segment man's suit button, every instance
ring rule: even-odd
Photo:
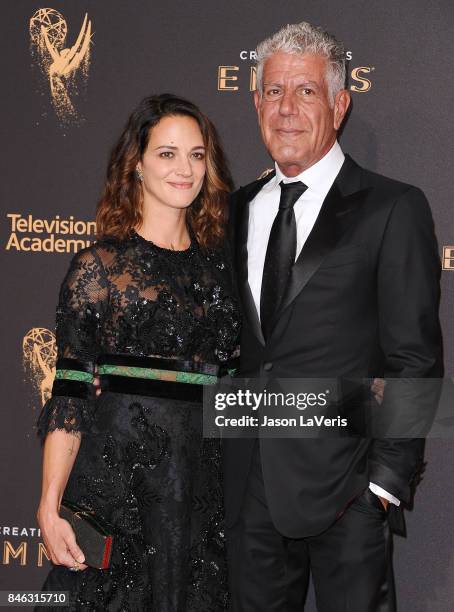
[[[265,362],[263,365],[263,369],[268,372],[272,370],[273,368],[273,363],[271,362]]]

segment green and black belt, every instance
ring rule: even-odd
[[[102,392],[111,392],[196,401],[203,401],[203,386],[216,384],[220,376],[228,373],[232,374],[234,370],[207,363],[172,359],[107,354],[100,356],[97,360],[97,372],[100,378]],[[53,388],[53,395],[69,395],[86,398],[93,396],[93,368],[86,366],[77,360],[71,359],[59,359],[57,363],[56,375]]]

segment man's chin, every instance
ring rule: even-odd
[[[274,160],[285,175],[290,177],[295,176],[300,173],[305,169],[305,160],[295,157],[283,156],[278,157],[273,157]]]
[[[301,151],[293,147],[287,147],[283,148],[279,148],[271,152],[272,158],[280,165],[290,165],[303,163],[304,156]]]

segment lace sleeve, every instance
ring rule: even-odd
[[[56,318],[57,360],[55,377],[52,390],[52,396],[44,406],[37,423],[38,435],[43,441],[48,432],[57,429],[63,429],[69,432],[88,432],[91,427],[94,400],[95,396],[93,384],[94,368],[100,345],[100,333],[104,309],[107,298],[108,287],[101,260],[95,249],[91,247],[80,252],[73,258],[68,272],[61,286]]]

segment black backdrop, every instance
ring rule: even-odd
[[[342,147],[364,166],[423,188],[432,206],[444,266],[442,315],[448,375],[454,372],[454,233],[450,186],[454,155],[452,58],[454,54],[454,5],[448,0],[386,0],[379,3],[365,0],[249,0],[202,0],[163,2],[148,0],[54,0],[50,6],[27,0],[2,2],[2,141],[1,226],[3,337],[0,510],[0,543],[2,554],[0,589],[38,589],[48,568],[36,524],[35,511],[39,495],[40,453],[33,426],[52,377],[54,313],[58,287],[73,252],[93,237],[90,224],[103,179],[108,152],[133,107],[147,94],[168,91],[183,95],[199,104],[215,122],[223,140],[237,185],[247,183],[271,165],[261,143],[250,93],[251,67],[250,53],[258,41],[285,24],[305,20],[324,26],[345,42],[351,57],[353,110],[341,138]],[[395,538],[395,561],[400,611],[445,612],[454,609],[454,492],[451,486],[454,441],[429,440],[425,476],[416,496],[414,511],[408,514],[408,539]],[[58,50],[74,46],[86,12],[93,31],[88,56],[76,66],[69,83],[54,76],[52,83],[59,108],[52,103],[49,68],[40,25],[44,25],[51,43]],[[62,89],[64,85],[75,111],[68,114],[68,102]],[[71,219],[79,224],[70,227],[60,222]],[[61,38],[67,23],[66,44]],[[307,610],[314,610],[311,596]]]

